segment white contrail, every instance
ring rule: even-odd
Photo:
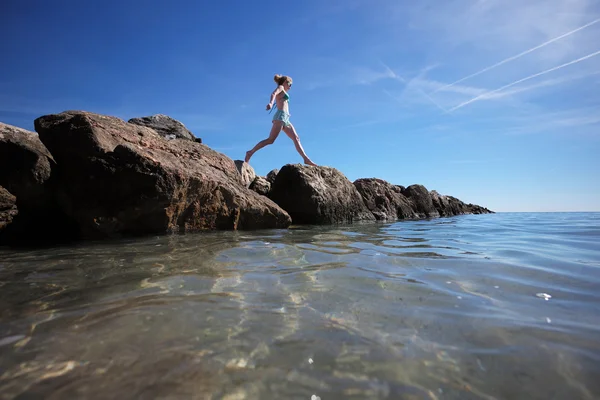
[[[600,18],[599,18],[571,31],[549,40],[539,45],[524,51],[516,55],[503,60],[493,65],[487,67],[479,71],[467,76],[460,79],[450,84],[444,86],[433,91],[432,93],[449,88],[450,87],[463,81],[488,71],[506,63],[514,60],[561,39],[571,35],[590,26],[600,22]]]
[[[407,87],[411,84],[413,80],[407,81],[404,77],[399,74],[395,72],[386,64],[381,60],[378,61],[386,68],[388,72],[392,74],[393,78],[394,78],[402,83]],[[415,89],[421,93],[425,97],[434,105],[442,111],[442,112],[447,113],[448,111],[434,100],[430,95],[426,93],[420,88],[416,87]],[[398,100],[385,90],[383,91],[395,100]]]
[[[448,113],[454,111],[479,99],[485,97],[503,90],[515,85],[539,76],[555,71],[573,64],[575,64],[595,56],[600,55],[600,50],[593,53],[587,55],[575,60],[569,62],[546,70],[529,76],[513,82],[494,90],[486,92],[473,98],[454,107],[448,110]]]

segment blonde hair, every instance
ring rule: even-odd
[[[274,77],[274,81],[279,85],[283,85],[286,81],[290,83],[291,85],[292,81],[292,78],[288,76],[276,74]]]

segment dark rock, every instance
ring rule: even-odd
[[[388,221],[393,221],[399,219],[407,219],[416,218],[417,216],[413,210],[410,202],[402,193],[402,188],[377,178],[363,178],[355,180],[354,185],[363,198],[366,206],[373,214],[377,220]]]
[[[430,194],[434,208],[437,210],[440,216],[447,216],[465,214],[466,209],[465,204],[461,201],[453,197],[449,196],[441,195],[435,190],[430,192]]]
[[[434,207],[439,212],[440,216],[447,216],[467,214],[482,214],[493,213],[489,209],[479,206],[471,204],[466,204],[460,200],[454,197],[445,195],[441,195],[436,191],[431,191],[430,193]]]
[[[267,174],[266,179],[272,185],[279,171],[279,169],[273,169]]]
[[[234,162],[237,169],[241,177],[241,181],[246,187],[250,187],[256,176],[254,169],[247,163],[242,160],[235,160]]]
[[[55,164],[53,157],[35,133],[6,124],[0,123],[0,185],[4,187],[11,193],[16,196],[21,209],[25,207],[36,208],[48,201],[45,195],[44,184],[51,177],[51,165]]]
[[[13,215],[10,225],[6,225],[0,240],[0,244],[17,245],[36,245],[42,243],[55,243],[68,239],[77,234],[70,221],[61,211],[56,202],[52,188],[52,173],[56,163],[49,151],[42,143],[36,133],[27,131],[20,128],[0,123],[0,185],[16,197],[16,206],[19,213]]]
[[[9,192],[4,187],[0,186],[0,233],[9,225],[10,225],[14,218],[18,213],[16,202],[16,197]]]
[[[152,128],[162,136],[167,137],[173,135],[177,138],[182,139],[186,139],[194,141],[197,139],[194,134],[187,129],[184,124],[166,115],[160,114],[137,118],[133,118],[128,121],[129,123]]]
[[[464,213],[471,214],[490,214],[495,212],[493,211],[492,211],[487,208],[469,203],[470,204],[466,204],[466,212]]]
[[[197,137],[193,140],[197,143],[202,143],[202,139]]]
[[[272,201],[244,187],[237,169],[232,160],[202,144],[184,140],[166,140],[153,129],[129,123],[117,118],[79,111],[68,111],[60,114],[43,116],[35,120],[35,127],[42,141],[50,151],[57,163],[53,172],[54,188],[60,208],[76,222],[84,238],[91,238],[221,229],[285,228],[291,223],[290,216]]]
[[[269,197],[290,214],[294,224],[326,224],[349,223],[361,221],[374,221],[375,219],[372,213],[367,209],[361,196],[354,185],[338,170],[330,167],[315,167],[298,164],[289,164],[282,167],[271,187]]]
[[[261,195],[266,196],[268,196],[269,193],[271,188],[271,183],[264,178],[260,176],[256,176],[254,180],[250,186],[250,189]]]
[[[412,208],[419,218],[431,218],[438,217],[441,215],[434,206],[432,198],[428,190],[422,185],[415,184],[407,187],[401,194],[408,198],[412,205]]]

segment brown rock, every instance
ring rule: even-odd
[[[416,218],[417,216],[413,210],[410,202],[402,193],[402,188],[377,178],[363,178],[355,181],[354,185],[363,198],[366,206],[373,214],[377,220],[388,221],[393,221],[399,219],[407,219]]]
[[[200,138],[196,138],[194,134],[186,128],[184,124],[166,115],[160,114],[155,115],[130,119],[128,122],[134,124],[148,127],[153,129],[166,139],[173,136],[176,138],[202,142]]]
[[[277,175],[279,171],[279,169],[273,169],[267,174],[266,179],[269,183],[273,184]]]
[[[282,167],[271,187],[269,197],[289,213],[294,224],[326,224],[349,223],[361,221],[374,221],[375,219],[372,213],[367,209],[361,196],[354,185],[338,170],[330,167],[315,167],[298,164],[289,164]]]
[[[246,187],[250,187],[256,176],[256,174],[252,166],[242,160],[235,160],[234,162],[237,169],[241,177],[241,181]]]
[[[117,118],[79,111],[68,111],[60,114],[43,116],[35,120],[35,127],[42,141],[57,160],[55,190],[60,207],[76,221],[84,237],[100,237],[133,234],[161,233],[221,229],[287,228],[291,221],[289,215],[270,200],[244,187],[236,167],[232,160],[202,144],[190,141],[166,140],[153,129],[129,123]]]
[[[16,202],[16,197],[9,192],[4,187],[0,186],[0,233],[9,225],[10,225],[14,218],[18,213]]]
[[[271,188],[271,183],[264,178],[260,176],[256,176],[256,177],[250,186],[250,189],[261,195],[266,196],[268,196],[269,193]]]

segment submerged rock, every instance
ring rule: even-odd
[[[294,224],[327,224],[350,223],[362,221],[375,221],[374,216],[368,209],[356,187],[338,170],[330,167],[316,167],[297,164],[287,164],[281,168],[272,185],[269,197],[290,214]]]
[[[35,127],[42,141],[50,151],[57,163],[53,176],[56,197],[62,210],[76,222],[84,237],[109,237],[124,234],[147,234],[222,229],[285,228],[291,223],[290,216],[272,201],[244,187],[234,161],[200,143],[178,140],[167,140],[154,129],[126,122],[118,118],[80,111],[68,111],[59,114],[43,116],[35,120]]]
[[[128,121],[129,123],[152,128],[162,136],[166,138],[173,136],[176,138],[197,141],[202,139],[196,137],[193,133],[186,128],[184,124],[166,115],[160,114],[150,116],[133,118]]]
[[[402,193],[402,188],[377,178],[362,178],[354,181],[354,185],[363,198],[366,206],[373,214],[377,220],[388,221],[393,221],[399,219],[409,219],[417,217],[410,202]]]

